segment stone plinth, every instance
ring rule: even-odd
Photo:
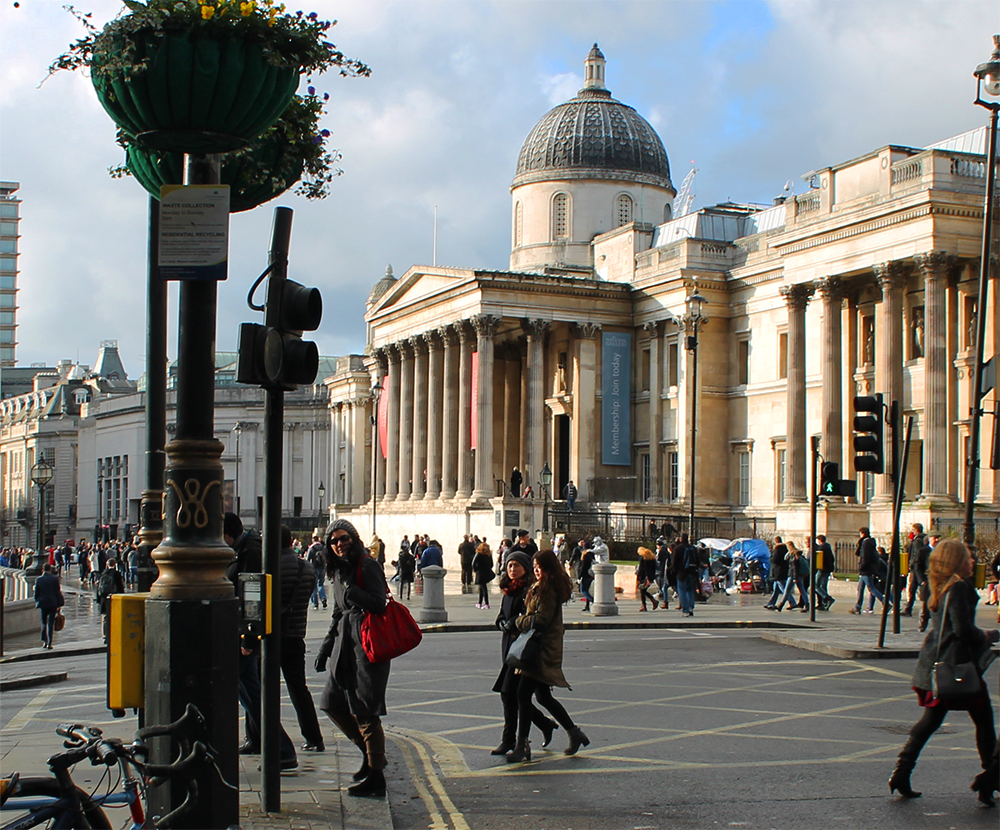
[[[423,623],[438,622],[447,622],[448,616],[444,599],[444,580],[447,570],[438,566],[429,565],[420,571],[423,581],[423,606],[420,610],[418,621]]]
[[[608,563],[595,563],[592,568],[594,574],[593,591],[594,601],[591,606],[591,613],[595,616],[616,616],[619,612],[615,599],[615,574],[618,566]]]

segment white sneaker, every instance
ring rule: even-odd
[[[478,609],[480,609],[483,607],[482,604],[477,602],[475,607]]]

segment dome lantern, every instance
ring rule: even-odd
[[[605,89],[604,75],[605,71],[605,59],[596,42],[585,60],[585,78],[584,89],[594,88],[599,89]]]

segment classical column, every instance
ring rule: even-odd
[[[443,399],[442,390],[443,356],[442,341],[439,332],[433,332],[423,335],[428,349],[428,381],[426,406],[427,456],[427,475],[425,499],[437,499],[441,496],[442,484],[442,421]]]
[[[395,500],[399,495],[399,455],[401,400],[400,396],[401,372],[401,351],[398,344],[393,344],[387,348],[389,384],[388,391],[389,398],[386,429],[387,433],[387,456],[385,466],[385,500]]]
[[[414,353],[413,414],[412,477],[411,499],[423,498],[426,491],[428,472],[428,414],[427,410],[428,392],[428,343],[424,335],[418,335],[413,339]]]
[[[600,417],[596,399],[597,381],[597,337],[601,329],[597,324],[583,323],[574,326],[576,353],[573,382],[573,428],[575,435],[574,450],[571,462],[571,477],[577,486],[579,500],[585,502],[592,499],[591,484],[595,475],[598,446],[596,427]]]
[[[372,495],[373,500],[384,498],[386,491],[386,460],[381,451],[381,438],[387,438],[381,432],[384,427],[379,421],[379,412],[380,404],[373,396],[371,404],[372,408],[371,415],[374,420],[375,426],[372,431],[372,452],[374,459],[373,471],[375,480]],[[387,357],[385,349],[376,349],[374,353],[374,364],[372,368],[375,382],[383,386],[387,385],[383,380],[387,373]],[[390,394],[387,390],[383,389],[386,395]]]
[[[414,368],[414,353],[411,341],[405,341],[400,344],[401,354],[400,407],[399,474],[399,500],[405,500],[410,498],[412,490],[413,428],[414,403],[413,398]]]
[[[514,466],[523,467],[521,442],[521,347],[517,341],[506,344],[505,349],[504,374],[504,425],[502,438],[504,443],[502,469],[504,476],[508,478]]]
[[[330,483],[330,502],[336,504],[341,501],[339,487],[339,473],[341,466],[340,415],[341,402],[330,403],[331,437],[331,451],[332,469],[335,477]]]
[[[540,474],[545,461],[545,434],[544,409],[545,405],[544,372],[545,340],[551,325],[551,321],[540,319],[528,320],[524,325],[527,336],[527,368],[528,372],[527,395],[527,442],[525,463],[530,478],[524,482],[533,486],[540,481]]]
[[[883,393],[885,405],[890,408],[893,400],[902,402],[903,386],[903,311],[906,276],[903,265],[899,260],[876,265],[874,271],[883,297],[876,309],[876,378],[875,391]],[[891,435],[887,420],[884,445],[885,474],[876,478],[874,501],[892,503],[892,483],[890,473],[892,468]]]
[[[781,293],[785,300],[788,311],[787,398],[786,479],[785,503],[807,502],[806,471],[808,463],[806,433],[805,338],[805,307],[814,290],[809,283],[781,287]]]
[[[924,315],[924,410],[922,430],[923,436],[923,486],[922,501],[953,502],[949,491],[948,452],[948,361],[946,294],[949,271],[954,267],[955,257],[943,251],[932,251],[926,254],[917,255],[915,259],[925,282]]]
[[[494,496],[493,456],[493,434],[494,344],[493,339],[501,318],[487,314],[481,314],[471,318],[477,337],[478,366],[477,401],[477,441],[475,459],[475,489],[472,495],[474,499],[485,500]]]
[[[471,368],[473,337],[464,321],[460,321],[457,325],[460,344],[459,373],[460,378],[459,387],[458,456],[457,470],[458,482],[456,496],[464,499],[472,496],[471,411],[471,393],[472,389]]]
[[[649,446],[651,487],[649,503],[662,503],[662,479],[660,467],[660,443],[662,420],[661,396],[662,366],[661,355],[664,327],[663,321],[650,321],[643,325],[650,338],[649,425]]]
[[[445,326],[438,330],[444,345],[444,376],[442,410],[442,458],[441,471],[442,479],[441,498],[454,498],[457,488],[458,428],[462,389],[459,378],[459,364],[458,335],[453,326]]]
[[[844,288],[842,281],[836,277],[827,277],[818,281],[817,288],[822,300],[821,349],[823,420],[821,440],[821,452],[827,461],[843,465],[843,391],[842,342],[842,311]],[[851,478],[850,471],[842,468],[841,478]]]

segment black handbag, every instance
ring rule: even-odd
[[[947,618],[948,604],[951,594],[950,590],[947,595],[941,618],[936,655],[932,673],[932,692],[934,699],[949,701],[965,701],[981,693],[982,686],[981,678],[974,663],[968,662],[957,664],[939,660],[944,623]]]
[[[521,634],[512,642],[505,660],[506,664],[512,668],[524,670],[533,670],[539,666],[541,655],[541,648],[534,628],[526,632]]]

